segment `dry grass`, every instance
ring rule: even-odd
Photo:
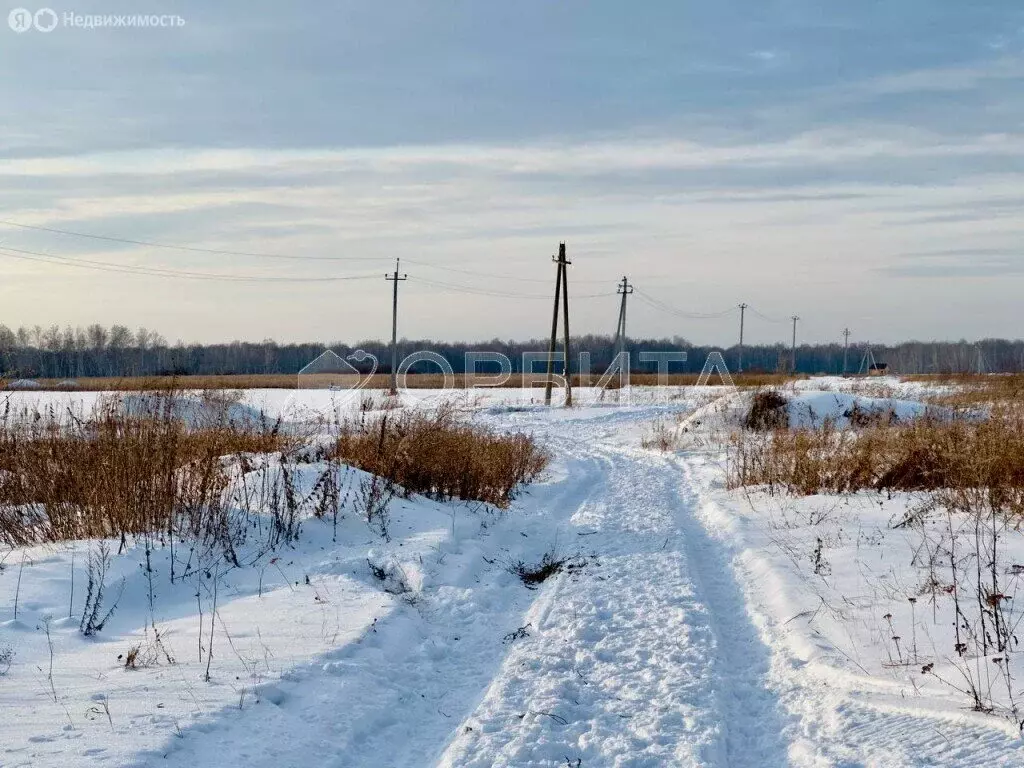
[[[174,391],[137,398],[108,398],[85,418],[68,413],[25,411],[0,413],[0,542],[10,547],[78,539],[147,539],[174,546],[176,539],[221,548],[232,562],[236,547],[254,534],[270,549],[294,538],[306,513],[337,520],[344,461],[374,474],[356,490],[355,506],[364,505],[366,519],[386,531],[388,503],[398,483],[407,493],[421,493],[440,499],[459,498],[506,506],[522,484],[530,481],[545,467],[549,456],[527,435],[498,433],[457,419],[452,408],[442,408],[434,412],[390,411],[374,419],[362,413],[358,422],[343,426],[335,449],[310,453],[308,436],[282,431],[279,423],[231,419],[236,398],[230,393],[212,389],[199,398],[183,397]],[[327,468],[308,495],[295,484],[295,465],[315,455],[327,459]]]
[[[332,385],[346,387],[354,383],[357,378],[327,374],[300,376],[293,374],[253,374],[249,375],[209,375],[162,377],[119,377],[103,378],[85,377],[73,380],[76,386],[70,387],[65,379],[35,379],[42,391],[155,391],[194,390],[327,388]],[[741,387],[779,386],[795,378],[779,374],[733,374],[734,382]],[[439,374],[409,374],[405,385],[413,389],[442,389],[445,385],[445,378]],[[700,376],[694,374],[670,374],[664,383],[669,386],[693,386]],[[656,374],[631,373],[630,383],[637,386],[653,386],[658,383]],[[541,384],[544,379],[542,374],[525,377],[521,374],[514,374],[502,388],[518,388],[524,386],[524,377]],[[389,374],[375,374],[365,386],[366,389],[381,390],[390,387]],[[577,375],[572,376],[574,386],[593,386],[601,376],[597,371],[586,380]],[[467,376],[456,373],[454,381],[456,388],[466,388]],[[709,385],[722,384],[717,376],[712,376]],[[0,391],[10,383],[0,378]]]
[[[408,493],[419,493],[438,499],[477,500],[505,508],[521,485],[534,479],[549,462],[549,455],[529,435],[497,433],[479,425],[460,420],[450,407],[443,406],[430,413],[407,411],[393,412],[364,422],[345,425],[337,443],[337,457],[343,461],[399,484]]]
[[[840,430],[828,422],[820,429],[776,430],[767,435],[748,432],[733,434],[729,454],[729,486],[765,486],[769,490],[804,495],[824,493],[841,494],[867,489],[902,491],[922,491],[957,488],[983,488],[998,497],[1000,507],[1024,514],[1024,420],[1013,411],[999,411],[980,421],[923,419],[905,423],[872,422],[864,428]]]
[[[928,401],[935,404],[954,408],[967,409],[996,404],[1017,407],[1024,406],[1024,374],[962,374],[958,375],[928,376],[909,376],[908,380],[928,383],[941,386],[947,391],[927,397]]]
[[[587,560],[579,555],[569,556],[560,554],[553,549],[545,553],[537,564],[529,564],[521,560],[509,564],[509,572],[518,577],[527,588],[534,589],[551,577],[563,571],[575,572],[580,570],[586,566]]]
[[[751,406],[743,421],[743,425],[745,429],[756,431],[767,431],[787,428],[789,424],[788,408],[788,400],[777,389],[764,389],[755,392],[751,400]]]
[[[224,493],[230,480],[221,457],[283,450],[287,441],[272,424],[262,428],[240,427],[224,421],[193,428],[174,415],[171,396],[143,416],[126,415],[118,405],[109,403],[89,418],[60,421],[53,416],[36,413],[29,420],[5,418],[0,422],[0,541],[11,546],[85,538],[133,537],[158,532],[181,538],[216,538],[223,535],[226,511]]]
[[[678,443],[678,427],[664,419],[659,419],[652,424],[648,431],[641,438],[641,446],[646,449],[667,452],[674,450]]]

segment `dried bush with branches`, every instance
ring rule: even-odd
[[[536,589],[544,582],[553,576],[564,571],[571,574],[578,572],[587,566],[589,559],[581,554],[571,555],[563,554],[555,546],[543,553],[539,562],[531,563],[521,560],[510,560],[506,566],[509,573],[518,577],[528,589]]]
[[[756,431],[767,431],[786,428],[789,424],[788,409],[788,399],[776,389],[763,389],[754,393],[749,410],[743,420],[743,425],[745,429]]]
[[[963,488],[987,488],[1002,496],[1000,506],[1016,514],[1024,514],[1024,418],[1010,412],[999,412],[983,420],[925,418],[904,423],[891,423],[883,418],[862,429],[840,429],[828,420],[819,429],[775,430],[767,435],[737,432],[730,437],[728,464],[729,487],[764,486],[770,492],[782,491],[795,494],[846,493],[867,489],[893,491],[921,491]]]
[[[287,450],[290,443],[276,424],[240,425],[215,417],[196,426],[180,416],[175,393],[162,393],[134,412],[116,400],[103,404],[88,418],[37,412],[27,417],[6,415],[0,422],[0,541],[10,546],[91,538],[133,538],[156,532],[173,539],[224,540],[231,525],[226,493],[233,479],[225,458]]]
[[[105,605],[106,591],[106,579],[111,563],[111,557],[108,543],[102,540],[94,550],[90,550],[87,566],[86,598],[80,623],[80,630],[84,636],[92,636],[101,631],[112,616],[120,599],[120,593],[109,605]],[[123,580],[121,590],[125,589]]]
[[[452,406],[443,405],[433,411],[425,412],[408,410],[389,413],[363,423],[350,423],[342,425],[335,456],[352,465],[398,484],[407,493],[419,493],[439,500],[452,499],[477,500],[505,508],[521,486],[533,480],[547,465],[549,456],[530,435],[499,433],[479,424],[461,420]]]

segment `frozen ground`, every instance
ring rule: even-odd
[[[960,695],[906,663],[892,663],[888,614],[902,636],[916,629],[915,662],[937,657],[945,641],[942,616],[922,599],[913,618],[906,600],[921,580],[912,563],[916,540],[890,525],[912,499],[779,499],[724,491],[723,453],[710,431],[730,405],[717,388],[637,392],[628,407],[595,400],[581,408],[548,411],[517,391],[458,396],[470,415],[498,427],[531,431],[556,455],[548,474],[504,511],[415,499],[395,502],[390,543],[349,514],[333,542],[329,523],[308,520],[298,546],[250,566],[207,578],[202,569],[171,587],[159,552],[153,612],[138,548],[115,557],[110,583],[125,592],[109,625],[94,639],[78,634],[84,559],[90,543],[0,553],[0,648],[14,649],[10,670],[0,677],[0,766],[335,766],[855,766],[1024,766],[1024,748],[1015,725],[1005,718],[973,714]],[[302,411],[329,412],[339,405],[339,393],[264,391],[246,392],[243,407],[291,416]],[[513,562],[537,563],[549,551],[576,557],[577,567],[528,590],[509,570]],[[704,406],[686,422],[690,438],[679,453],[663,454],[640,447],[654,422],[673,424]],[[127,671],[117,656],[150,637],[155,624],[174,660]],[[89,394],[20,392],[14,404],[44,403],[59,409],[88,407]],[[219,584],[209,683],[198,653],[200,627],[209,636],[214,580]],[[390,594],[371,576],[368,559],[408,584],[406,594]],[[838,379],[801,383],[797,389],[816,399],[849,386]],[[912,400],[921,390],[915,385],[859,396]],[[419,405],[438,402],[443,393],[415,393]]]

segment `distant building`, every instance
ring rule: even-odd
[[[869,367],[868,372],[869,376],[881,376],[888,373],[888,364],[886,363],[872,362]]]

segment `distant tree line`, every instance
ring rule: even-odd
[[[120,324],[107,328],[96,323],[85,328],[36,327],[13,330],[0,323],[0,375],[7,377],[75,378],[80,377],[297,373],[328,348],[345,357],[359,348],[379,358],[381,372],[389,371],[390,353],[387,342],[364,341],[354,345],[316,342],[280,344],[273,341],[206,344],[168,343],[163,336],[145,328],[132,330]],[[873,345],[873,359],[898,373],[943,373],[1024,371],[1024,340],[987,339],[979,342],[905,342],[894,345]],[[430,350],[443,356],[457,373],[464,372],[466,351],[494,351],[508,356],[516,373],[522,370],[523,353],[547,350],[547,340],[510,341],[495,339],[485,342],[440,342],[428,340],[402,340],[399,344],[399,359],[415,351]],[[710,351],[721,350],[731,370],[737,370],[738,347],[697,346],[680,337],[656,339],[630,339],[628,345],[636,371],[654,371],[656,363],[639,363],[636,353],[643,351],[686,351],[686,363],[672,364],[671,371],[700,372]],[[803,373],[841,373],[844,366],[842,344],[806,344],[796,347],[796,369]],[[784,344],[745,346],[743,353],[744,371],[784,371],[789,369],[790,348]],[[615,355],[614,340],[609,336],[590,335],[573,338],[573,370],[578,369],[580,351],[590,352],[592,372],[604,371]],[[854,374],[862,367],[867,350],[861,345],[850,345],[847,367]],[[411,371],[437,371],[436,366],[420,362]]]

